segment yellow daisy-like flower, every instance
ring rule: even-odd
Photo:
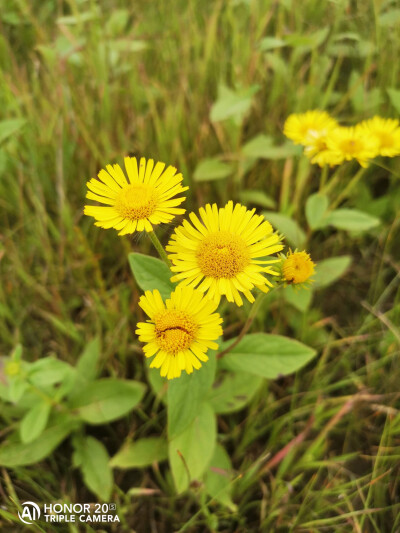
[[[300,252],[291,252],[290,250],[287,256],[283,261],[282,268],[282,275],[285,282],[289,284],[301,284],[312,280],[308,279],[313,275],[315,268],[315,263],[311,259],[310,255],[304,251]]]
[[[86,215],[94,217],[97,221],[95,225],[105,228],[114,228],[119,231],[119,235],[131,234],[137,231],[153,232],[153,226],[162,223],[169,223],[176,215],[185,213],[185,209],[176,208],[184,201],[185,197],[172,198],[189,188],[181,186],[182,174],[176,174],[176,168],[169,166],[164,170],[165,163],[157,162],[154,166],[154,161],[141,158],[139,166],[135,157],[124,157],[127,178],[119,165],[108,165],[98,173],[98,179],[93,178],[86,184],[89,190],[86,197],[99,202],[107,206],[100,206],[86,205],[84,211]]]
[[[284,135],[295,142],[295,143],[313,147],[316,153],[325,148],[325,141],[326,137],[333,129],[337,127],[337,123],[327,112],[318,110],[313,110],[300,114],[291,114],[287,119],[284,125]]]
[[[201,292],[187,287],[178,287],[164,303],[158,290],[148,291],[140,298],[139,305],[151,319],[144,323],[138,323],[136,332],[139,336],[139,340],[146,343],[143,349],[146,357],[150,357],[157,354],[149,366],[153,368],[161,368],[160,375],[169,379],[179,377],[183,369],[189,374],[193,372],[193,368],[198,369],[202,366],[200,361],[208,362],[207,349],[218,349],[218,344],[213,342],[222,335],[222,319],[218,313],[214,313],[218,304],[206,298]]]
[[[363,129],[364,135],[374,138],[377,143],[377,150],[379,155],[390,157],[394,157],[400,154],[400,132],[399,121],[396,119],[386,119],[376,116],[371,119],[361,122],[359,126]]]
[[[240,293],[243,293],[250,302],[254,302],[254,297],[250,291],[256,287],[267,293],[272,284],[264,275],[280,275],[267,265],[279,261],[279,259],[264,259],[282,249],[281,237],[273,231],[271,224],[260,215],[255,215],[255,209],[250,211],[244,206],[229,201],[225,207],[218,209],[216,204],[208,204],[199,210],[202,221],[193,212],[189,215],[192,225],[186,220],[176,229],[166,249],[173,264],[171,271],[179,273],[170,279],[182,286],[198,287],[201,292],[208,291],[208,296],[219,303],[221,295],[225,295],[228,301],[234,302],[240,307],[243,303]]]
[[[327,139],[327,143],[328,149],[332,152],[332,156],[337,158],[337,164],[354,159],[356,159],[363,168],[368,167],[368,161],[376,156],[378,152],[378,147],[376,139],[372,136],[366,135],[364,129],[359,125],[349,127],[339,127],[331,132]]]

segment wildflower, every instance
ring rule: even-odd
[[[332,156],[337,158],[337,164],[350,160],[356,159],[362,167],[368,167],[368,160],[372,159],[377,155],[378,147],[376,139],[371,136],[365,135],[364,129],[359,125],[351,127],[338,127],[330,133],[327,139],[327,143],[328,149],[332,152]]]
[[[359,125],[365,136],[374,138],[377,143],[377,150],[379,155],[389,157],[393,157],[400,154],[400,132],[399,121],[396,119],[386,119],[376,116],[371,119],[364,121]]]
[[[263,275],[268,274],[275,276],[280,275],[267,265],[280,260],[264,259],[282,249],[281,237],[273,231],[271,224],[260,215],[255,215],[255,209],[250,211],[244,206],[229,201],[224,208],[218,209],[216,204],[208,204],[199,210],[202,221],[193,212],[189,215],[192,225],[186,220],[176,229],[166,249],[173,264],[171,270],[178,273],[170,279],[174,282],[180,282],[181,286],[197,287],[202,293],[208,291],[208,296],[219,303],[221,295],[225,295],[228,301],[234,302],[240,307],[243,303],[240,293],[243,293],[250,302],[254,302],[254,297],[250,291],[256,287],[267,293],[272,283]]]
[[[288,284],[302,284],[308,281],[313,281],[309,278],[314,274],[315,264],[311,259],[310,255],[304,251],[300,252],[294,251],[296,252],[289,251],[287,257],[283,256],[282,273],[283,280]]]
[[[107,165],[106,170],[102,169],[98,175],[98,180],[94,178],[87,182],[88,191],[86,197],[106,205],[107,207],[89,205],[85,206],[84,213],[95,218],[95,225],[105,228],[114,228],[119,231],[119,235],[131,234],[137,231],[153,232],[153,226],[162,223],[169,223],[177,214],[183,214],[185,210],[177,207],[184,201],[185,197],[172,198],[189,188],[181,186],[182,174],[176,174],[176,168],[169,166],[164,170],[166,164],[158,162],[154,166],[154,161],[141,158],[139,168],[135,157],[125,157],[125,166],[128,179],[119,165]]]
[[[138,323],[136,332],[139,336],[139,340],[146,343],[143,349],[146,357],[156,356],[150,364],[150,368],[161,368],[160,375],[169,379],[179,377],[183,369],[189,374],[193,372],[193,368],[198,369],[202,366],[200,361],[205,362],[209,359],[206,353],[209,349],[218,349],[218,343],[212,342],[222,335],[222,319],[218,313],[213,313],[218,305],[207,298],[200,292],[187,287],[180,288],[178,287],[164,303],[158,290],[148,291],[140,298],[139,304],[150,318],[146,323]]]
[[[284,126],[284,134],[296,144],[300,144],[313,147],[319,150],[323,148],[326,137],[333,129],[337,127],[337,123],[327,112],[318,110],[313,110],[300,114],[291,114],[287,119]]]

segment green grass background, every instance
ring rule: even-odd
[[[101,336],[103,373],[146,381],[143,359],[134,329],[140,314],[136,305],[141,292],[133,280],[126,257],[130,250],[153,253],[145,235],[119,238],[115,231],[95,228],[91,219],[82,216],[87,181],[109,162],[120,162],[125,154],[150,157],[178,166],[190,188],[186,209],[195,209],[208,201],[240,200],[246,190],[261,190],[275,202],[276,209],[292,217],[307,233],[307,247],[315,261],[350,253],[354,262],[345,276],[329,288],[316,292],[310,309],[302,313],[279,297],[266,301],[253,329],[292,336],[319,349],[319,356],[298,374],[269,383],[259,391],[249,407],[233,415],[220,417],[219,430],[237,473],[233,488],[237,513],[205,501],[196,491],[177,497],[166,468],[117,472],[114,495],[123,522],[116,531],[236,531],[396,533],[400,531],[399,468],[400,446],[399,387],[400,261],[399,244],[400,166],[397,159],[372,167],[345,203],[381,218],[381,225],[368,233],[356,234],[333,230],[311,232],[305,223],[304,207],[307,196],[318,189],[320,170],[301,158],[244,160],[241,147],[258,134],[270,135],[278,146],[286,143],[281,130],[288,113],[324,107],[346,125],[377,114],[396,117],[399,112],[400,9],[397,1],[238,0],[227,1],[161,0],[133,2],[126,0],[1,0],[0,5],[0,119],[22,119],[18,131],[0,141],[0,353],[7,356],[19,342],[28,361],[52,354],[73,364],[87,342],[96,335]],[[94,500],[70,465],[70,448],[67,442],[48,460],[36,466],[0,472],[0,501],[10,509],[16,501],[90,501]],[[125,419],[96,429],[94,433],[114,454],[127,435],[148,436],[165,432],[165,409],[149,393],[140,411]],[[226,87],[251,101],[241,120],[212,121],[209,112]],[[217,156],[233,170],[222,180],[195,182],[194,175],[200,161]],[[250,308],[226,310],[226,337],[236,334]],[[262,467],[298,435],[303,436],[276,466]],[[154,495],[128,496],[131,487],[157,489]],[[9,419],[0,413],[1,436],[9,432]],[[283,47],[266,37],[279,39],[291,35],[291,44]],[[164,244],[173,226],[159,231]],[[0,527],[7,531],[8,523],[0,517]],[[357,166],[348,165],[349,179]]]

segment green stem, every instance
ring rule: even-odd
[[[158,253],[160,257],[166,264],[169,268],[171,267],[171,263],[161,243],[156,235],[154,231],[148,233],[149,237]]]
[[[332,204],[330,207],[331,210],[335,209],[348,195],[349,193],[355,186],[360,180],[362,176],[363,176],[366,169],[366,168],[361,167],[359,170],[350,181],[346,187],[342,192]]]
[[[325,165],[322,169],[320,183],[319,189],[320,193],[321,191],[324,187],[326,183],[328,175],[328,165]]]
[[[271,293],[276,287],[275,286],[272,290],[267,293],[261,292],[257,297],[245,323],[237,338],[225,349],[216,355],[217,359],[221,358],[232,350],[243,338],[250,328],[263,301],[265,297]]]

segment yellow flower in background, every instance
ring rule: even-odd
[[[282,270],[282,275],[285,282],[289,284],[301,284],[311,280],[310,279],[314,272],[315,268],[315,264],[311,259],[310,255],[304,251],[300,252],[294,251],[296,252],[289,251],[288,255],[283,257]]]
[[[207,298],[200,292],[187,287],[180,288],[178,287],[164,303],[158,290],[148,291],[140,298],[139,305],[151,319],[144,323],[138,323],[136,332],[140,341],[146,343],[143,349],[146,357],[156,355],[150,365],[151,368],[161,368],[160,375],[169,379],[180,377],[182,369],[189,374],[193,372],[193,368],[198,369],[202,366],[200,361],[206,362],[208,358],[206,352],[210,349],[218,350],[218,344],[213,342],[222,335],[222,319],[218,313],[214,313],[218,304]]]
[[[372,136],[366,135],[363,127],[358,125],[351,127],[338,127],[331,132],[327,139],[327,144],[328,148],[332,153],[332,157],[337,158],[337,164],[351,160],[356,159],[362,167],[367,167],[369,160],[375,158],[378,152],[378,145],[376,139]]]
[[[400,132],[399,121],[396,119],[386,119],[376,116],[371,119],[361,122],[359,126],[362,130],[364,135],[370,137],[374,138],[377,144],[377,151],[380,156],[393,157],[400,154]]]
[[[166,249],[173,264],[171,270],[177,273],[171,280],[185,286],[197,287],[202,293],[208,291],[208,296],[218,304],[222,295],[226,296],[227,300],[241,306],[243,302],[240,293],[243,293],[250,302],[254,302],[254,297],[250,291],[255,287],[267,293],[272,284],[264,274],[275,276],[280,275],[267,265],[280,260],[267,258],[282,249],[281,237],[273,231],[271,224],[260,215],[255,215],[255,209],[249,210],[244,206],[229,201],[225,207],[218,209],[216,204],[208,204],[199,210],[201,221],[194,212],[189,215],[192,225],[186,220],[176,229]]]
[[[182,174],[176,174],[176,168],[169,166],[165,169],[165,163],[157,162],[154,166],[154,161],[141,158],[138,166],[136,157],[124,157],[127,178],[119,164],[108,165],[98,173],[98,179],[93,178],[87,183],[88,191],[86,197],[106,205],[108,207],[101,206],[86,205],[84,211],[85,215],[92,216],[97,221],[95,225],[105,228],[114,228],[119,231],[119,235],[131,234],[137,231],[153,232],[153,226],[162,223],[168,223],[177,215],[185,213],[185,209],[177,208],[185,199],[185,197],[172,198],[189,188],[181,186]]]
[[[287,119],[284,125],[284,135],[295,142],[295,143],[313,147],[316,152],[326,148],[325,143],[326,137],[332,130],[338,126],[337,122],[325,111],[316,110],[312,110],[301,114],[291,114]]]

